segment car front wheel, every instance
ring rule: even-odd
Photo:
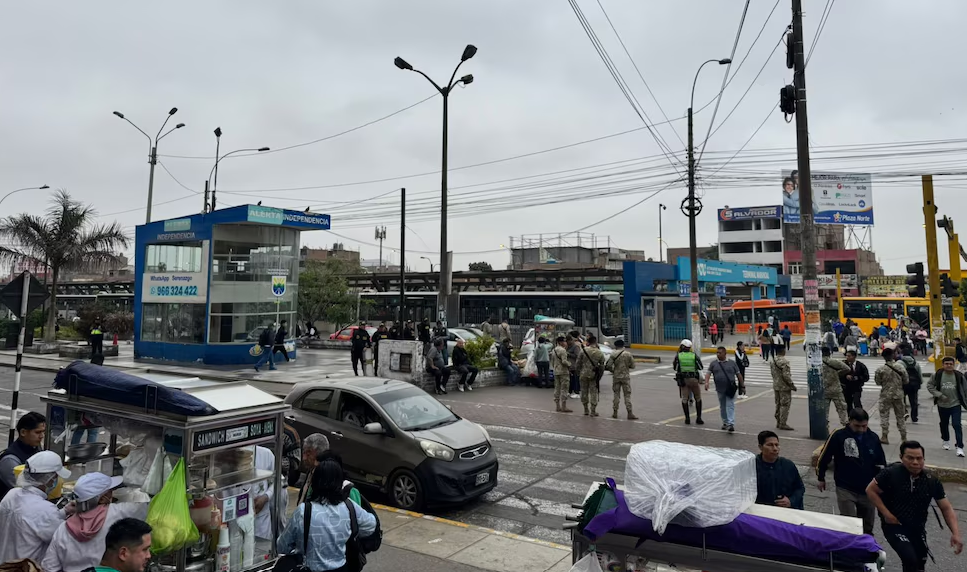
[[[417,476],[413,473],[407,470],[399,470],[392,478],[389,492],[394,505],[405,510],[417,511],[421,509],[424,501],[422,487]]]

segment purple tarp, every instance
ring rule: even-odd
[[[706,528],[693,528],[670,524],[663,535],[658,535],[653,529],[650,521],[633,515],[625,503],[623,490],[615,490],[618,506],[593,518],[583,531],[591,541],[609,532],[642,539],[700,547],[743,555],[811,565],[828,565],[831,552],[834,564],[854,567],[876,561],[880,547],[872,536],[851,534],[793,524],[757,516],[742,514],[729,524]]]

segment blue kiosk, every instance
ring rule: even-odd
[[[330,215],[251,205],[244,205],[207,213],[149,223],[136,227],[135,248],[135,338],[134,345],[135,357],[212,364],[249,364],[256,360],[249,353],[265,325],[287,321],[289,331],[294,333],[296,324],[301,231],[330,229]]]

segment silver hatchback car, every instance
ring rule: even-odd
[[[296,384],[284,401],[293,407],[287,419],[303,437],[312,433],[323,433],[329,440],[331,450],[340,455],[348,478],[358,486],[376,488],[388,496],[393,504],[403,509],[419,510],[426,506],[466,502],[493,489],[497,485],[498,461],[488,434],[483,427],[460,417],[423,390],[407,382],[374,378],[349,377]]]

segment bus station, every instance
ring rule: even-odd
[[[252,363],[249,352],[265,325],[287,321],[291,330],[295,330],[299,266],[300,232],[330,229],[330,216],[326,215],[252,205],[243,205],[175,219],[161,220],[136,227],[134,317],[134,357],[181,362],[199,362],[218,365]],[[289,356],[296,356],[293,346]]]

